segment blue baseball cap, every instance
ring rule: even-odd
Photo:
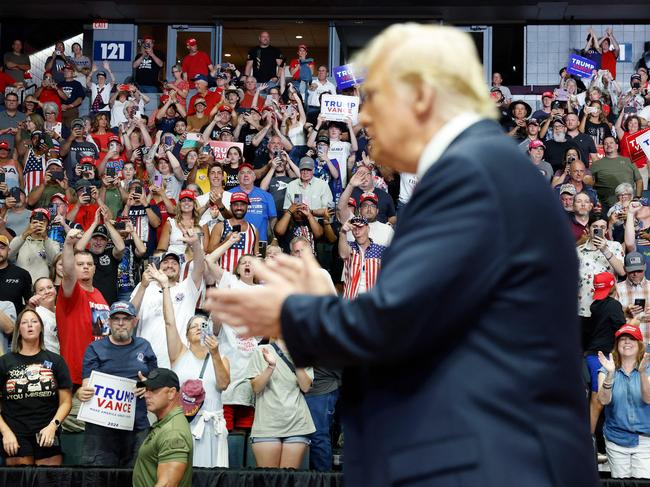
[[[116,301],[118,302],[113,303],[110,308],[109,315],[111,317],[116,314],[121,313],[126,314],[132,316],[136,316],[137,312],[134,305],[130,302],[120,301]]]
[[[196,74],[193,79],[192,81],[196,82],[197,81],[203,81],[207,83],[208,83],[208,77],[202,74]]]

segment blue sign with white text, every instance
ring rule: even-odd
[[[573,54],[569,58],[567,65],[567,72],[570,74],[575,75],[582,78],[591,78],[593,70],[597,70],[598,68],[595,62],[587,58]]]
[[[365,78],[365,75],[356,71],[353,65],[343,65],[333,69],[333,73],[336,83],[338,89],[341,90],[354,87],[354,86],[362,84]]]
[[[96,40],[93,45],[93,60],[98,61],[98,60],[119,61],[131,61],[132,49],[132,41],[118,41]]]

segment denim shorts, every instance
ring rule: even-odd
[[[304,436],[296,435],[297,436],[281,437],[251,437],[251,441],[253,444],[258,443],[269,442],[292,443],[303,443],[310,446],[311,441],[308,437]]]

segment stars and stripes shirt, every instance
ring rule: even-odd
[[[634,305],[634,301],[637,299],[644,299],[646,303],[646,307],[650,305],[650,282],[644,278],[639,284],[635,285],[628,279],[617,284],[618,300],[621,304],[624,310],[628,307]],[[650,342],[650,313],[645,313],[640,319],[640,328],[646,343]]]
[[[27,195],[37,186],[44,183],[45,179],[45,155],[38,156],[34,153],[32,148],[30,147],[23,172],[24,180],[24,189]]]
[[[221,267],[227,271],[234,273],[239,260],[243,255],[255,253],[255,246],[257,238],[257,232],[254,226],[248,222],[246,230],[242,232],[242,238],[235,244],[230,247],[221,258],[220,263]],[[225,241],[233,230],[229,220],[224,220],[224,227],[220,241],[221,243]]]
[[[370,245],[363,251],[356,242],[350,242],[351,253],[344,263],[344,298],[351,299],[356,298],[360,293],[369,291],[375,285],[381,266],[381,259],[386,247],[376,244],[371,241]]]

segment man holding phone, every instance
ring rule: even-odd
[[[157,238],[155,229],[159,227],[162,222],[160,208],[156,205],[149,204],[146,193],[141,181],[137,180],[133,180],[129,186],[129,193],[121,216],[127,217],[131,220],[138,233],[138,235],[145,244],[147,249],[147,255],[151,255],[156,248]]]
[[[85,124],[83,118],[77,118],[72,121],[70,134],[60,148],[60,157],[63,158],[65,172],[69,181],[74,181],[75,177],[75,169],[80,161],[84,157],[90,157],[94,160],[99,157],[99,152],[97,146],[93,143],[87,141],[85,137],[87,134],[85,128]]]
[[[76,203],[69,209],[68,218],[74,222],[80,224],[84,230],[88,229],[93,222],[98,205],[98,198],[99,194],[97,188],[90,182],[84,179],[77,181],[76,188],[76,192],[77,199]]]
[[[35,207],[47,208],[50,200],[53,195],[57,193],[65,193],[68,189],[68,181],[65,174],[62,161],[57,158],[52,158],[47,161],[45,175],[45,184],[35,186],[29,194],[27,200],[28,206]]]
[[[646,264],[644,255],[638,252],[630,252],[625,256],[624,265],[627,276],[626,280],[617,284],[618,299],[628,317],[637,317],[640,321],[640,326],[644,339],[646,343],[650,342],[650,282],[645,278]]]

